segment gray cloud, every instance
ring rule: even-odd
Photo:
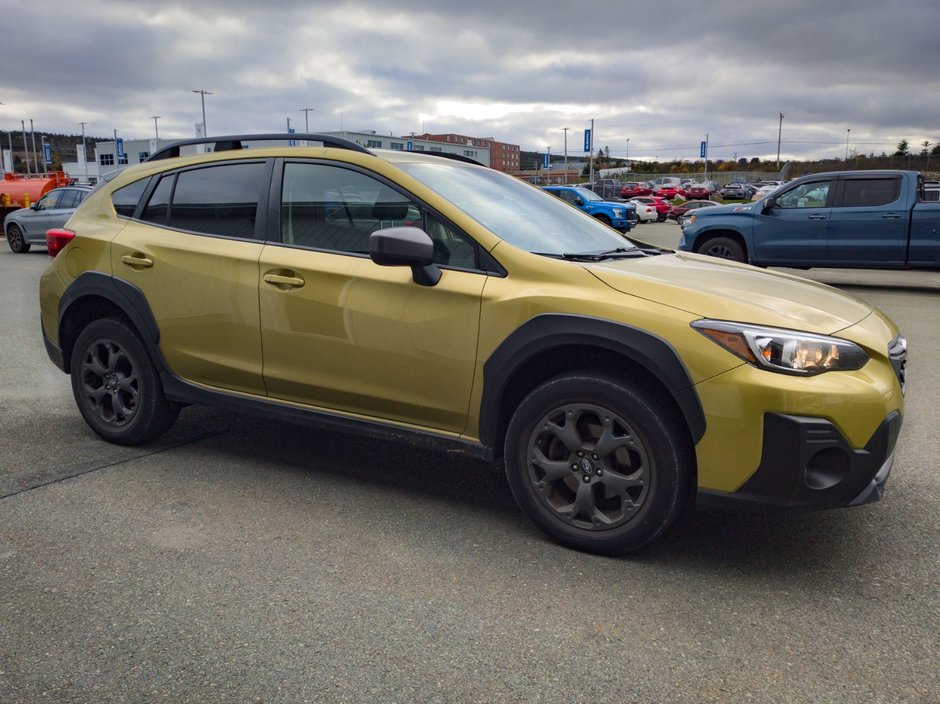
[[[842,155],[848,130],[851,146],[864,153],[890,151],[903,137],[913,144],[940,139],[940,80],[937,69],[940,5],[934,0],[911,0],[893,4],[870,0],[789,0],[785,4],[713,0],[692,11],[690,3],[673,1],[515,2],[481,0],[471,3],[426,0],[337,2],[217,0],[169,3],[121,0],[13,4],[0,0],[12,22],[4,36],[4,66],[0,86],[0,129],[19,129],[19,120],[32,118],[39,131],[75,133],[83,120],[90,135],[107,136],[115,129],[127,138],[152,136],[154,115],[159,115],[160,137],[189,137],[200,118],[199,88],[213,92],[206,99],[208,129],[214,134],[282,130],[289,116],[294,127],[304,127],[302,107],[312,107],[310,130],[365,129],[397,134],[423,130],[491,136],[529,148],[561,153],[567,125],[569,154],[580,153],[581,132],[594,117],[597,146],[609,146],[613,154],[637,157],[696,158],[699,142],[708,132],[712,158],[775,156],[779,112],[783,112],[783,154],[798,157]]]

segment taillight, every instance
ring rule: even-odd
[[[46,236],[47,247],[50,258],[54,258],[75,236],[76,233],[70,230],[61,228],[55,228],[47,231]]]

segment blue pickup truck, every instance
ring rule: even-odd
[[[940,203],[926,201],[923,176],[913,171],[845,171],[802,176],[784,185],[758,202],[701,209],[684,224],[678,249],[711,255],[762,266],[884,268],[940,268]]]
[[[638,221],[635,205],[624,202],[612,202],[606,201],[594,192],[584,188],[567,186],[545,186],[544,190],[571,204],[608,225],[622,232],[628,232]]]

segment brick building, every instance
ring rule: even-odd
[[[492,138],[478,138],[455,134],[430,134],[426,133],[421,135],[415,135],[415,139],[447,143],[453,145],[461,145],[465,147],[463,154],[471,158],[476,158],[473,153],[477,149],[485,149],[490,151],[489,166],[495,170],[510,173],[520,170],[520,146],[499,142]]]

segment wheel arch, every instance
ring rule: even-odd
[[[699,253],[707,246],[709,242],[717,238],[726,237],[732,239],[740,245],[745,256],[745,260],[749,262],[751,259],[751,253],[747,242],[744,236],[739,231],[731,229],[715,229],[700,233],[696,238],[694,252]]]
[[[59,302],[59,347],[62,353],[63,370],[69,371],[71,363],[71,356],[75,342],[82,330],[92,321],[106,317],[117,317],[123,319],[135,329],[154,361],[160,360],[159,354],[155,354],[159,340],[159,329],[142,292],[130,283],[99,272],[89,272],[81,275],[67,288]]]
[[[484,365],[484,385],[480,416],[480,440],[499,457],[512,413],[526,395],[541,382],[567,371],[589,371],[608,374],[639,385],[663,398],[675,411],[677,417],[684,425],[692,446],[705,434],[705,416],[690,377],[678,354],[668,342],[650,332],[612,321],[580,316],[548,314],[533,318],[513,333],[497,348]]]

